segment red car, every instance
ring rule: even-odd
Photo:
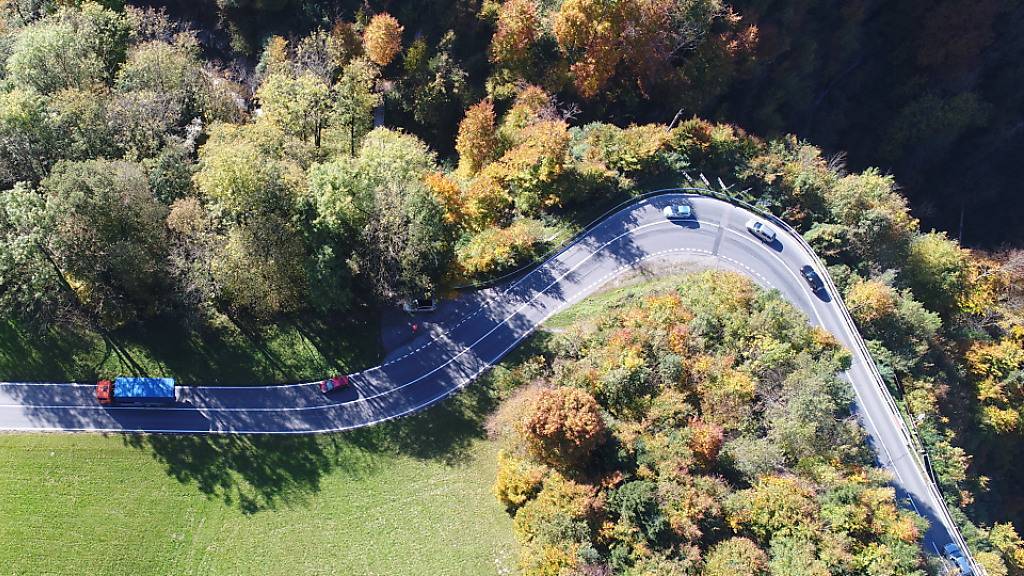
[[[326,394],[341,388],[348,387],[350,383],[348,375],[336,375],[325,380],[320,383],[320,388],[322,393]]]

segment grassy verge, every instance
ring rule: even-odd
[[[555,315],[545,323],[545,329],[556,330],[565,328],[580,320],[592,318],[598,318],[605,314],[644,296],[671,291],[679,285],[679,280],[686,274],[670,274],[652,278],[643,276],[632,275],[623,277],[620,286],[603,290],[588,297],[584,300]]]
[[[20,329],[12,323],[0,320],[0,381],[93,381],[99,376],[131,375],[172,376],[184,385],[205,384],[233,385],[260,384],[314,379],[334,371],[353,371],[376,362],[380,355],[377,319],[369,312],[354,317],[336,318],[296,317],[265,326],[222,316],[213,324],[190,330],[175,319],[156,319],[114,332],[110,341],[91,330],[63,328],[40,336]]]
[[[510,519],[491,493],[497,446],[484,438],[482,423],[495,404],[487,385],[478,386],[422,414],[371,429],[326,436],[274,437],[42,435],[0,435],[0,462],[4,462],[4,489],[0,491],[0,573],[18,575],[254,575],[489,574],[513,565],[516,554]]]

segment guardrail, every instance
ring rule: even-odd
[[[681,188],[668,188],[651,191],[629,198],[606,210],[584,227],[541,255],[534,257],[531,261],[497,277],[463,285],[452,287],[452,290],[477,289],[493,286],[509,279],[513,278],[542,264],[562,251],[602,222],[609,216],[632,204],[645,199],[671,193],[690,192],[707,195],[716,193],[712,190],[707,188],[689,187]]]
[[[844,320],[854,336],[854,342],[862,357],[866,359],[868,368],[883,398],[898,423],[900,430],[918,465],[928,478],[927,486],[933,498],[939,505],[938,512],[947,525],[955,542],[963,552],[976,575],[985,576],[986,572],[975,560],[959,528],[949,513],[948,507],[938,488],[938,480],[930,464],[930,458],[913,425],[905,420],[861,335],[859,330],[848,309],[826,266],[800,233],[782,219],[762,208],[728,194],[705,187],[680,187],[655,190],[631,198],[611,207],[582,229],[531,262],[498,277],[481,282],[455,287],[456,290],[492,286],[528,271],[560,253],[611,215],[630,205],[646,199],[668,194],[689,193],[715,198],[743,208],[764,218],[795,239],[811,258],[827,286],[827,290],[833,295]]]
[[[858,328],[825,265],[799,232],[777,216],[744,201],[712,190],[711,195],[747,209],[769,220],[796,240],[811,257],[825,281],[854,337],[854,342],[864,358],[880,392],[899,424],[900,429],[919,466],[929,479],[928,488],[939,507],[938,511],[945,521],[955,542],[959,546],[975,573],[980,576],[985,576],[986,572],[975,560],[959,528],[950,515],[947,504],[938,489],[938,479],[931,466],[929,456],[925,447],[912,423],[908,423],[904,418],[862,337]]]

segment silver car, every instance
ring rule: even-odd
[[[692,217],[692,208],[686,204],[679,204],[667,206],[663,209],[663,215],[668,219],[688,219]]]
[[[777,236],[775,231],[762,222],[757,220],[752,219],[747,222],[746,225],[747,230],[762,241],[766,243],[771,244],[775,242]]]

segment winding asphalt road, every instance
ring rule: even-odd
[[[892,472],[899,499],[931,521],[925,545],[937,551],[954,537],[948,518],[907,442],[900,420],[891,410],[856,342],[859,337],[844,320],[840,304],[825,294],[814,294],[799,274],[801,267],[817,262],[795,238],[781,232],[774,245],[764,245],[743,228],[752,213],[721,200],[688,194],[670,194],[639,201],[612,215],[542,265],[513,283],[469,296],[459,302],[459,311],[407,346],[391,354],[383,365],[352,375],[353,386],[328,397],[320,393],[316,384],[240,387],[178,387],[178,405],[162,408],[99,407],[94,398],[94,383],[0,383],[0,430],[201,433],[308,433],[337,431],[366,426],[412,413],[441,400],[465,386],[505,355],[547,318],[592,293],[614,277],[650,261],[697,262],[746,274],[764,287],[774,289],[809,316],[810,321],[833,333],[855,355],[851,369],[845,374],[856,393],[856,407],[881,465]],[[670,222],[660,212],[665,205],[683,200],[693,205],[694,220]]]

